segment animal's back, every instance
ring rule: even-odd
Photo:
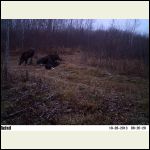
[[[53,54],[48,56],[50,57],[53,61],[61,60],[58,54]]]
[[[47,56],[40,58],[37,62],[37,64],[47,64],[49,59],[49,56]]]
[[[24,58],[29,57],[33,57],[34,53],[34,50],[33,49],[29,49],[28,51],[23,52],[22,57],[26,57]]]

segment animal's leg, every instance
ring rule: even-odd
[[[28,64],[32,64],[32,56],[30,59],[30,63]]]
[[[21,65],[22,64],[22,60],[20,59],[18,64]]]
[[[17,64],[21,65],[24,61],[25,60],[21,57],[20,56],[19,63]]]
[[[27,65],[28,59],[25,60],[25,65]]]

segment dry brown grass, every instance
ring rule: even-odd
[[[31,66],[18,66],[16,56],[11,57],[9,73],[10,71],[10,81],[3,83],[2,90],[2,119],[1,124],[149,124],[149,106],[149,80],[140,77],[121,75],[111,72],[105,68],[105,69],[89,66],[81,63],[80,52],[76,53],[62,56],[63,60],[62,64],[53,70],[47,70],[43,67],[35,64]],[[28,110],[11,118],[6,119],[9,115],[24,108],[28,108]]]
[[[89,57],[82,56],[85,57],[84,60],[88,65],[95,66],[101,68],[106,68],[112,71],[120,74],[129,75],[144,77],[149,77],[149,66],[146,66],[142,60],[132,59],[128,60],[130,59],[111,59],[113,58],[101,59],[100,57],[100,59],[93,57],[87,56]]]

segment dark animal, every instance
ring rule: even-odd
[[[37,60],[37,64],[39,65],[43,65],[47,64],[50,57],[49,55],[44,57],[43,57]]]
[[[45,68],[48,69],[52,69],[53,67],[51,64],[47,63],[46,65],[45,63]]]
[[[19,61],[19,65],[20,65],[25,62],[25,66],[28,62],[28,59],[30,59],[30,63],[28,64],[32,64],[32,59],[34,55],[35,51],[35,49],[33,48],[31,48],[27,51],[23,52],[21,56]]]
[[[45,65],[45,69],[51,69],[59,65],[60,63],[57,61],[51,61],[51,59],[49,59],[47,63]]]
[[[57,61],[62,61],[62,59],[57,55],[59,54],[51,54],[53,55],[49,55],[41,58],[37,61],[37,64],[45,65],[46,70],[47,69],[50,69],[55,67],[59,65],[60,63]]]

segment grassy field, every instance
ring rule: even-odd
[[[47,70],[42,66],[37,66],[34,59],[34,65],[18,66],[18,56],[10,56],[9,77],[7,81],[2,80],[1,89],[1,118],[1,124],[40,125],[38,124],[47,125],[88,125],[110,125],[114,124],[119,125],[124,124],[128,125],[133,124],[149,124],[149,79],[133,76],[121,75],[114,73],[107,69],[92,67],[82,63],[79,51],[73,54],[66,54],[62,56],[63,60],[61,65],[51,70]]]

